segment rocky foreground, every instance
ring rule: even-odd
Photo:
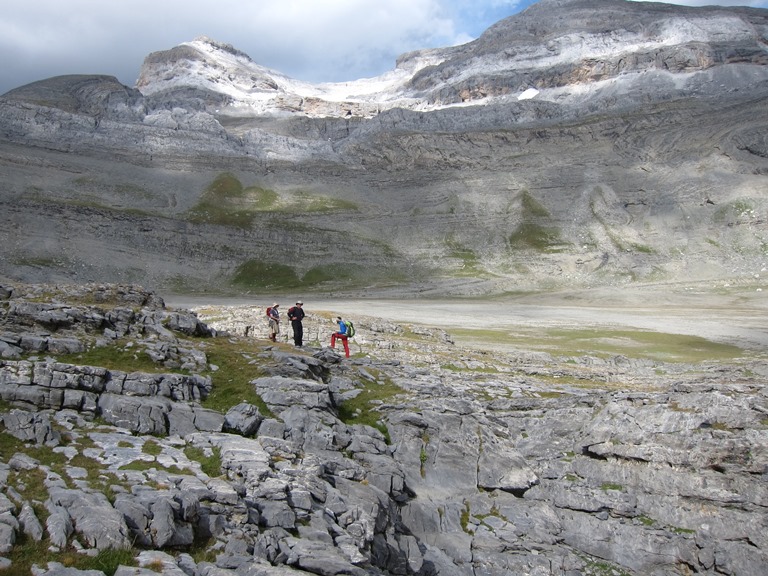
[[[757,358],[684,365],[617,357],[560,358],[543,353],[489,354],[459,348],[445,332],[361,317],[350,360],[323,346],[328,318],[308,316],[304,349],[267,341],[263,311],[257,308],[171,310],[160,297],[135,286],[0,286],[0,392],[4,430],[0,437],[0,569],[10,574],[83,575],[253,576],[304,572],[326,576],[368,574],[460,575],[543,574],[765,574],[768,563],[768,366]]]

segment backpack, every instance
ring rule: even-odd
[[[271,318],[271,315],[272,307],[267,307],[266,310],[266,316],[269,318]]]
[[[351,321],[348,320],[344,320],[344,324],[346,325],[346,336],[350,338],[354,337],[356,332],[354,325]]]

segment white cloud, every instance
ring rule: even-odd
[[[249,2],[238,0],[134,0],[130,2],[86,0],[5,0],[0,15],[0,59],[7,64],[0,80],[0,93],[24,83],[58,74],[77,73],[115,74],[124,84],[133,85],[144,57],[153,51],[164,50],[203,35],[232,45],[248,54],[258,63],[309,81],[334,81],[378,74],[394,67],[397,56],[413,49],[450,45],[472,39],[454,20],[455,11],[448,0],[389,0],[375,3],[369,0],[264,0]]]

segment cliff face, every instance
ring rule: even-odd
[[[766,256],[764,179],[767,173],[768,18],[765,10],[685,7],[605,0],[545,1],[496,24],[473,43],[403,55],[393,71],[378,78],[340,84],[307,85],[260,66],[235,48],[204,38],[147,57],[135,90],[106,77],[61,76],[15,89],[0,98],[0,157],[2,161],[0,249],[6,276],[23,280],[139,280],[148,285],[187,290],[203,285],[216,289],[247,288],[243,267],[272,270],[278,266],[303,288],[320,287],[344,269],[346,287],[412,284],[435,287],[443,280],[465,292],[652,281],[731,279],[761,273]]]

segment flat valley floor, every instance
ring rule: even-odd
[[[526,340],[535,340],[538,334],[562,331],[574,334],[588,331],[606,336],[647,332],[669,335],[690,336],[737,347],[760,356],[768,355],[768,291],[755,286],[675,287],[662,285],[649,287],[607,288],[473,298],[421,298],[410,295],[375,297],[293,295],[289,294],[233,298],[196,296],[172,296],[164,298],[170,307],[196,308],[206,306],[268,306],[274,301],[280,302],[284,312],[297,299],[301,298],[308,313],[324,313],[351,319],[371,317],[402,324],[415,324],[444,330],[456,338],[457,343],[489,349],[524,348]],[[483,335],[473,339],[472,334]]]

